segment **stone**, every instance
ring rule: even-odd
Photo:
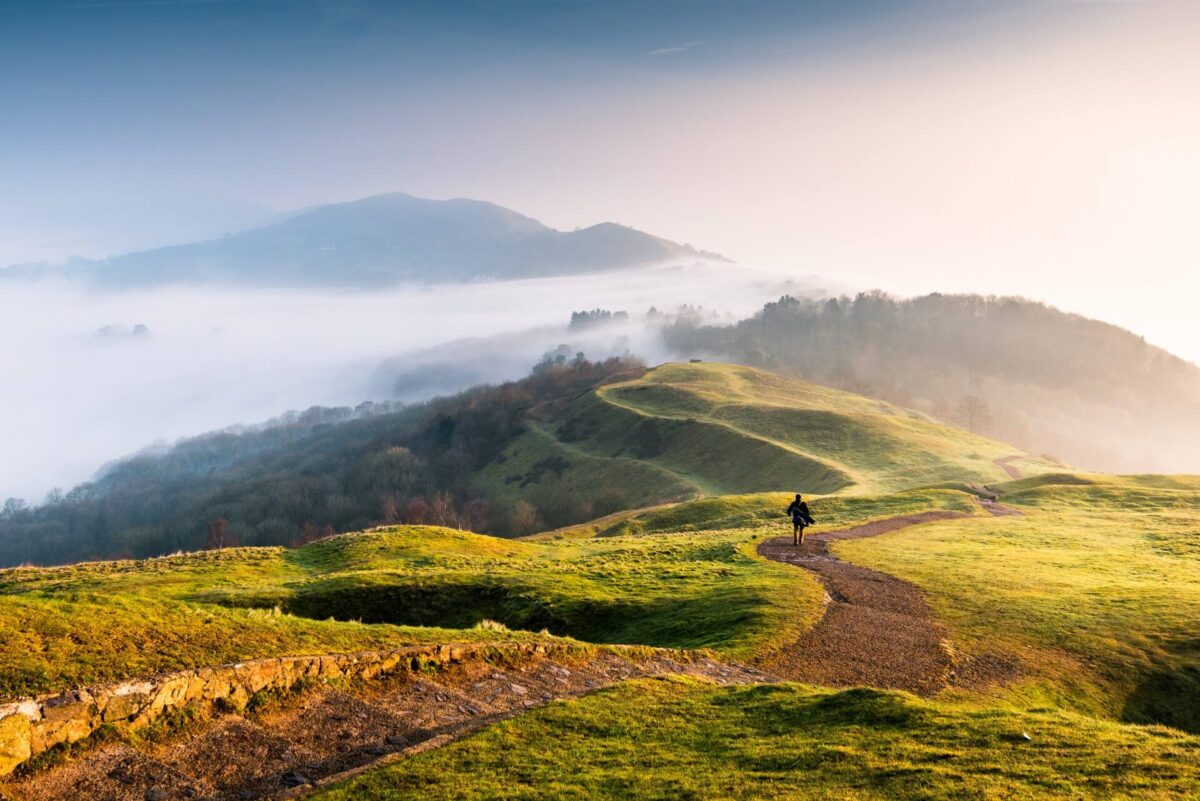
[[[92,695],[84,689],[61,694],[44,700],[41,706],[41,713],[43,718],[50,721],[61,721],[88,717],[93,713],[95,701]]]
[[[189,677],[185,675],[165,681],[159,688],[150,704],[150,713],[157,714],[166,708],[178,706],[185,702],[189,685]]]
[[[30,719],[21,713],[14,713],[0,720],[0,775],[7,775],[32,756],[32,733]]]
[[[134,720],[138,715],[151,701],[150,691],[152,687],[147,683],[139,683],[117,687],[109,698],[102,715],[104,723],[113,723],[128,722]]]
[[[56,720],[43,720],[32,723],[32,737],[31,742],[33,754],[39,754],[60,744],[77,742],[86,738],[95,730],[98,719],[89,713],[79,718]]]
[[[520,695],[525,695],[528,693],[528,689],[522,685],[516,684],[511,684],[510,688],[513,693]]]
[[[159,787],[155,786],[150,788],[145,791],[144,796],[145,801],[166,801],[168,796],[166,791]]]
[[[283,784],[287,787],[297,787],[309,784],[310,780],[305,776],[297,771],[290,771],[282,777]]]
[[[336,658],[332,656],[322,656],[320,662],[320,676],[324,678],[335,678],[342,676],[342,671]]]

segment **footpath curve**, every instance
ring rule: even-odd
[[[946,645],[945,633],[916,586],[893,576],[838,560],[827,547],[830,541],[876,536],[924,523],[970,516],[960,512],[934,511],[885,519],[843,530],[807,535],[803,546],[793,546],[790,536],[763,540],[757,552],[765,558],[803,568],[817,575],[829,596],[825,613],[815,626],[792,643],[758,661],[756,667],[784,679],[835,687],[865,685],[931,695],[946,687],[953,677],[954,661]]]

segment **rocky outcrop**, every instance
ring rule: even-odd
[[[105,725],[132,731],[150,725],[171,711],[191,708],[207,712],[217,703],[226,708],[243,708],[257,692],[288,690],[306,681],[327,682],[333,679],[360,680],[454,663],[485,656],[517,657],[585,652],[591,647],[570,643],[500,643],[488,644],[420,646],[382,652],[267,658],[209,668],[186,670],[158,676],[84,688],[0,705],[0,776],[7,775],[28,760],[56,746],[81,741]]]

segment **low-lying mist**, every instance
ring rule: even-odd
[[[261,421],[286,410],[394,398],[412,402],[484,381],[493,382],[523,375],[546,352],[563,345],[596,358],[628,351],[655,363],[672,357],[645,316],[650,307],[673,311],[684,305],[703,307],[706,313],[742,317],[785,292],[821,292],[817,284],[725,264],[690,264],[577,277],[411,288],[368,292],[292,291],[177,287],[129,292],[93,292],[68,282],[6,283],[0,286],[0,338],[8,344],[0,432],[6,458],[0,461],[0,498],[19,497],[37,504],[52,487],[67,488],[92,477],[103,464],[149,445],[236,424]],[[597,308],[628,311],[629,321],[567,330],[571,312]]]

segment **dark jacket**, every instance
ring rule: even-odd
[[[806,502],[802,501],[793,501],[787,510],[787,514],[792,517],[793,521],[803,522],[810,525],[814,522],[811,516]]]

